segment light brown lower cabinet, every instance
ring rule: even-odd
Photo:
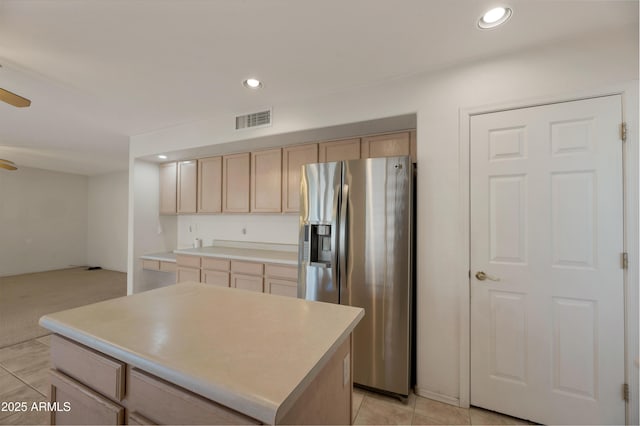
[[[230,281],[229,272],[212,270],[201,270],[201,282],[208,284],[220,286],[225,287],[230,287]]]
[[[50,400],[58,405],[59,409],[51,411],[51,424],[91,425],[123,425],[125,408],[111,401],[102,395],[59,371],[52,370],[50,374],[51,380]]]
[[[200,269],[185,267],[178,266],[176,272],[176,283],[187,282],[200,282]]]
[[[177,283],[191,281],[226,287],[230,287],[252,291],[292,297],[297,297],[297,281],[298,269],[296,265],[262,263],[204,256],[177,255]]]
[[[51,412],[51,424],[90,425],[117,425],[130,424],[138,425],[155,424],[190,425],[203,424],[217,425],[240,424],[261,424],[257,420],[139,369],[112,358],[71,340],[55,335],[50,344],[53,351],[73,353],[77,355],[74,359],[75,363],[63,366],[59,364],[60,359],[52,358],[50,403],[58,403],[58,410]],[[278,424],[351,424],[352,390],[351,367],[345,377],[344,366],[351,358],[351,338],[347,338],[318,373],[308,384],[283,416],[278,420]],[[86,382],[73,378],[83,376],[82,367],[85,362],[90,362],[96,357],[111,361],[123,366],[126,373],[126,397],[116,401],[93,388]],[[61,366],[70,370],[64,372],[60,371]],[[118,370],[113,370],[113,374],[120,374]]]

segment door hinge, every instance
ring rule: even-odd
[[[627,383],[624,383],[623,386],[623,398],[625,401],[629,401],[630,396],[629,393],[630,393],[629,386]]]
[[[623,142],[626,142],[627,138],[627,124],[626,122],[622,122],[620,126],[620,137]]]
[[[628,254],[627,252],[623,252],[621,255],[622,270],[623,269],[628,269]]]

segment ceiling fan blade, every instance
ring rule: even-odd
[[[0,163],[0,168],[3,168],[7,170],[17,170],[17,167],[12,164],[1,162]]]
[[[0,162],[8,163],[12,165],[16,165],[15,164],[14,162],[9,160],[3,159],[0,158]]]
[[[26,107],[30,106],[31,102],[30,100],[15,94],[11,92],[4,89],[0,88],[0,100],[5,102],[16,107]]]

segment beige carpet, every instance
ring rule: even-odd
[[[68,269],[4,277],[0,277],[0,348],[47,334],[49,332],[38,325],[38,320],[43,315],[108,299],[126,295],[126,273],[105,270],[98,270],[88,271],[85,267]]]

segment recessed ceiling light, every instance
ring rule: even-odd
[[[254,78],[249,78],[243,81],[243,85],[248,88],[253,89],[261,88],[263,85],[261,81]]]
[[[164,160],[168,158],[166,155],[158,155],[157,157],[160,159]]]
[[[502,24],[508,20],[512,14],[512,10],[509,8],[501,7],[497,7],[488,11],[480,18],[478,22],[478,26],[483,29],[489,29],[494,28]]]

